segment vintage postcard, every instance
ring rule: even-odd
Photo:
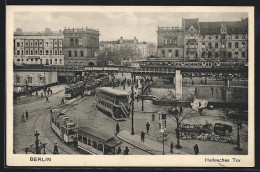
[[[123,167],[250,167],[255,166],[254,92],[254,7],[230,7],[130,6],[10,6],[6,9],[6,51],[7,87],[6,140],[6,166],[40,166]]]

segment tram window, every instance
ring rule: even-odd
[[[82,141],[82,135],[78,134],[78,139],[81,143]]]
[[[92,147],[96,149],[97,149],[97,142],[96,141],[92,141]]]
[[[68,129],[68,135],[72,135],[76,133],[74,131],[70,129],[69,131]]]
[[[98,150],[103,151],[103,145],[99,143],[98,146]]]
[[[91,145],[91,139],[88,139],[87,143],[90,147]]]
[[[87,141],[88,139],[87,138],[83,136],[83,143],[87,144],[88,142]]]

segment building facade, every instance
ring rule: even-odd
[[[183,28],[181,27],[158,27],[157,34],[157,54],[160,58],[175,59],[183,59]]]
[[[97,52],[99,48],[99,31],[97,30],[86,28],[80,28],[72,29],[68,28],[67,30],[66,27],[63,31],[64,36],[63,45],[63,49],[65,64],[67,66],[90,66],[97,65]]]
[[[63,36],[62,31],[54,32],[56,31],[51,31],[50,29],[46,28],[44,32],[23,32],[21,28],[18,28],[14,33],[14,56],[13,60],[14,64],[18,65],[27,64],[32,64],[55,65],[64,65],[64,56],[62,50],[63,45],[62,42],[64,37]]]
[[[241,19],[241,21],[221,22],[199,22],[199,17],[194,19],[182,19],[182,28],[178,29],[171,27],[158,27],[157,35],[158,41],[158,45],[157,50],[159,58],[166,58],[179,59],[191,61],[202,60],[200,61],[215,60],[223,61],[232,60],[248,60],[248,18],[244,19]],[[182,53],[178,53],[178,57],[172,53],[177,51]]]
[[[123,37],[122,37],[116,41],[104,41],[100,42],[100,51],[112,52],[120,58],[127,59],[132,58],[130,59],[141,60],[145,59],[152,54],[154,54],[155,49],[153,45],[156,45],[152,43],[142,42],[138,42],[138,40],[135,36],[134,39],[123,39]]]

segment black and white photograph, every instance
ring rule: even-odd
[[[242,167],[254,165],[254,20],[254,7],[129,7],[75,6],[68,7],[54,6],[7,6],[7,92],[7,165],[30,166],[89,166],[93,165],[120,166],[183,166]]]

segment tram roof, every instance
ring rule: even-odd
[[[100,143],[103,143],[107,145],[108,146],[112,146],[110,147],[118,145],[122,143],[121,141],[106,133],[100,131],[94,128],[90,127],[80,127],[77,129],[79,134],[87,135],[87,136]]]
[[[114,94],[119,96],[122,95],[129,95],[127,92],[119,90],[114,89],[110,87],[101,87],[96,89],[101,90],[111,93],[112,94]]]

